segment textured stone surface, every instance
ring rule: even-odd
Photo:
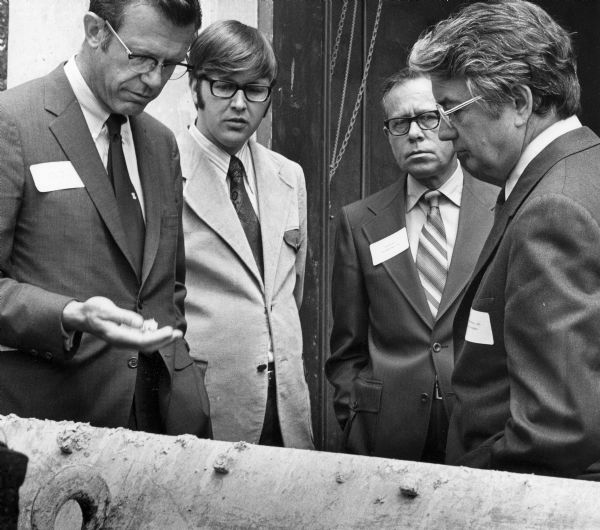
[[[11,447],[30,456],[27,477],[20,491],[20,529],[32,528],[32,518],[47,525],[68,495],[78,499],[91,523],[89,527],[162,529],[197,528],[304,528],[310,529],[359,528],[488,528],[519,529],[600,528],[600,484],[595,483],[347,455],[265,447],[248,444],[199,440],[190,436],[169,437],[136,433],[123,429],[96,429],[83,424],[0,417],[0,425]]]

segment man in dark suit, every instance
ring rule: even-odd
[[[344,450],[353,453],[443,463],[448,421],[453,401],[450,379],[453,363],[452,323],[455,312],[492,222],[492,210],[499,188],[475,180],[458,165],[451,143],[440,141],[436,133],[440,120],[428,78],[403,70],[384,83],[382,104],[386,117],[384,129],[399,167],[399,178],[394,184],[375,194],[341,209],[338,222],[333,273],[333,327],[331,337],[331,356],[326,363],[326,375],[335,388],[334,404],[337,417],[344,431]]]
[[[442,23],[415,44],[410,60],[413,67],[432,75],[434,93],[444,120],[440,128],[440,139],[452,140],[462,162],[477,178],[504,186],[493,228],[485,244],[455,321],[455,343],[460,347],[452,383],[457,396],[448,439],[448,463],[474,467],[571,477],[598,478],[596,461],[600,459],[600,201],[598,178],[600,174],[600,139],[575,117],[580,107],[580,90],[570,36],[543,9],[529,2],[506,2],[495,4],[474,3]]]
[[[197,0],[143,2],[108,0],[93,0],[84,18],[85,40],[78,54],[46,76],[0,94],[0,375],[0,413],[51,419],[81,421],[108,427],[123,426],[152,432],[208,434],[207,397],[184,341],[184,252],[181,219],[181,174],[175,139],[167,128],[141,111],[160,93],[167,80],[190,69],[182,62],[202,17]]]

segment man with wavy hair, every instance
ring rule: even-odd
[[[580,108],[580,90],[570,35],[540,7],[526,1],[471,4],[421,37],[411,50],[410,66],[431,76],[434,94],[443,119],[439,138],[452,141],[462,163],[476,178],[503,186],[498,202],[495,222],[475,268],[471,282],[455,320],[455,339],[458,353],[452,382],[458,399],[450,422],[446,463],[519,472],[596,479],[600,454],[600,257],[600,198],[598,179],[600,172],[600,139],[575,117]]]

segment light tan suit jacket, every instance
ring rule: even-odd
[[[205,369],[215,439],[257,443],[262,429],[267,397],[267,353],[272,340],[277,386],[277,401],[283,440],[286,447],[313,448],[309,398],[302,356],[302,336],[298,310],[301,303],[307,244],[306,221],[306,194],[304,176],[301,166],[251,140],[250,147],[256,175],[264,260],[264,283],[221,176],[200,150],[187,130],[178,138],[184,179],[184,211],[183,216],[186,256],[188,296],[186,300],[187,338],[196,361]]]

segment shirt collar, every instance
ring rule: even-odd
[[[457,160],[457,166],[455,170],[448,180],[441,185],[438,189],[445,197],[458,207],[460,207],[461,202],[463,182],[464,178],[462,168]],[[412,210],[418,203],[425,192],[430,190],[410,174],[407,177],[407,197],[406,212]]]
[[[568,132],[581,127],[582,125],[577,116],[573,115],[566,119],[558,121],[543,131],[528,144],[521,155],[519,160],[511,172],[505,184],[505,198],[507,199],[514,188],[519,178],[525,169],[535,157],[557,138]]]
[[[109,113],[100,103],[87,84],[79,70],[75,60],[75,56],[72,56],[67,62],[64,67],[65,74],[72,88],[76,98],[81,108],[89,130],[94,140],[98,138],[109,115]]]
[[[216,145],[210,140],[192,123],[189,127],[190,134],[201,150],[207,157],[209,161],[213,164],[224,174],[224,179],[226,177],[231,157],[232,156]],[[248,173],[251,161],[251,152],[247,141],[235,155],[239,159]]]

